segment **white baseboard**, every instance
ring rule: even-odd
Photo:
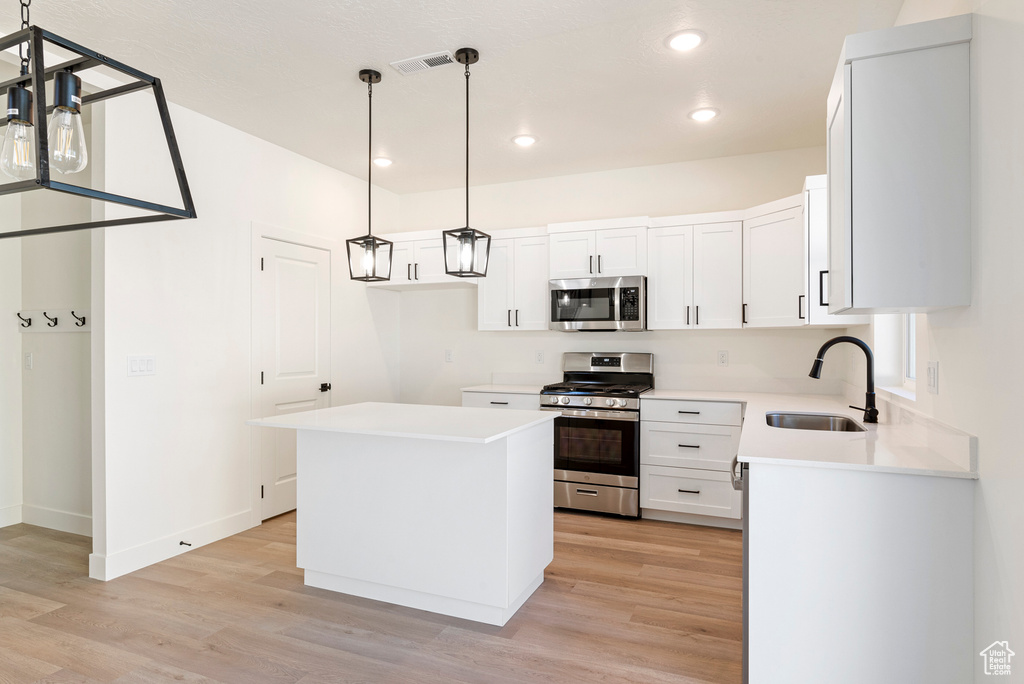
[[[643,508],[641,517],[644,519],[723,528],[737,530],[742,529],[742,520],[710,516],[681,513],[672,511],[665,511]]]
[[[21,523],[23,513],[21,504],[0,508],[0,528]]]
[[[251,527],[251,513],[248,509],[227,517],[188,529],[121,551],[104,555],[94,553],[89,556],[89,576],[94,579],[108,581],[137,570],[243,531]],[[182,545],[182,541],[190,543],[191,547]]]
[[[22,509],[22,522],[41,527],[84,536],[92,537],[92,516],[38,506],[23,504]]]

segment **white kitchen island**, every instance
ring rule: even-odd
[[[502,626],[543,582],[544,570],[553,558],[552,412],[495,410],[459,407],[377,403],[361,403],[249,421],[254,426],[297,429],[297,565],[305,570],[306,585]]]

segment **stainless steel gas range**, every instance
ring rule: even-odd
[[[563,354],[563,382],[545,386],[541,392],[542,410],[559,411],[562,415],[555,419],[554,454],[554,506],[639,517],[640,395],[654,388],[653,355],[648,353],[592,353],[568,352]]]

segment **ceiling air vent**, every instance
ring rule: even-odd
[[[390,65],[404,75],[407,75],[455,63],[454,57],[450,51],[439,52],[393,62]]]

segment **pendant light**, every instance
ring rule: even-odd
[[[487,234],[470,227],[469,204],[469,122],[469,83],[470,75],[469,66],[479,61],[479,52],[472,48],[461,48],[455,54],[456,61],[465,66],[466,94],[466,223],[464,227],[443,232],[446,274],[459,277],[486,277],[491,237]]]
[[[369,282],[390,280],[393,243],[372,235],[372,174],[373,160],[372,137],[372,85],[381,81],[381,74],[375,70],[366,69],[359,71],[359,79],[367,85],[368,101],[368,183],[367,234],[346,241],[350,274],[352,280]]]
[[[17,225],[11,230],[0,229],[0,238],[4,238],[197,217],[163,90],[159,79],[30,23],[30,0],[21,0],[21,29],[0,38],[0,53],[17,47],[21,63],[20,75],[0,82],[0,93],[7,92],[7,117],[0,117],[0,195],[41,190],[55,191],[106,204],[128,207],[143,212],[117,212],[116,217],[23,229]],[[143,90],[151,90],[181,202],[178,207],[112,193],[72,182],[73,175],[87,168],[89,157],[81,109],[93,103],[111,100]],[[115,71],[120,81],[119,85],[82,95],[82,79],[76,73],[102,67]],[[47,67],[46,60],[55,54],[62,55],[62,62]],[[52,80],[53,102],[48,102],[47,95]],[[46,115],[53,111],[47,126]]]

